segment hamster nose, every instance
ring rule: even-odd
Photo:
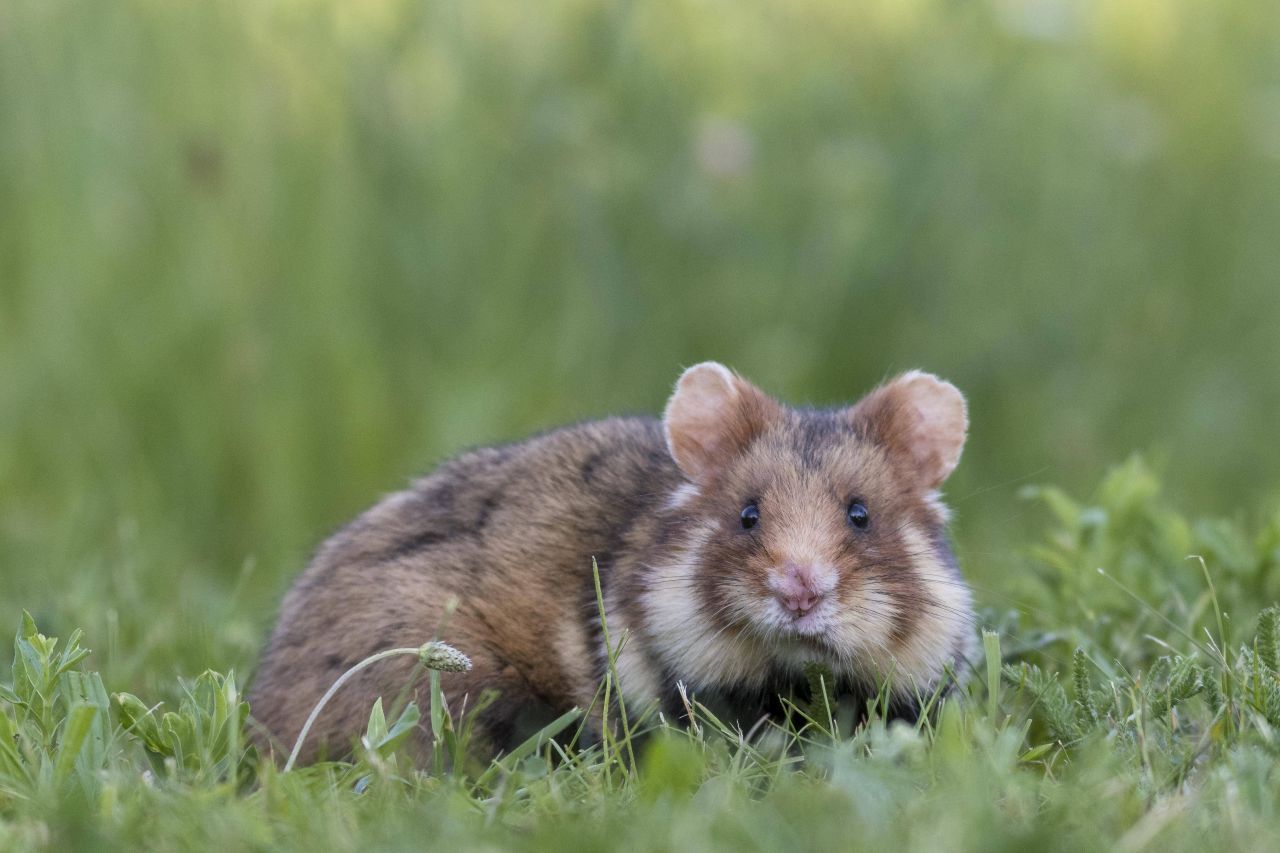
[[[804,616],[822,600],[824,592],[815,581],[814,573],[811,568],[788,563],[784,567],[780,577],[776,577],[771,585],[777,599],[787,611],[796,616]]]
[[[806,615],[817,603],[822,597],[809,591],[804,591],[794,594],[779,594],[778,598],[786,609],[797,616]]]

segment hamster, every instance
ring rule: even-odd
[[[849,407],[824,410],[789,408],[721,364],[707,361],[682,373],[661,419],[626,416],[568,426],[513,444],[469,451],[376,505],[327,540],[287,593],[249,696],[264,748],[288,751],[320,696],[346,669],[376,651],[442,639],[471,657],[471,671],[441,674],[441,687],[452,712],[474,708],[490,690],[498,696],[477,714],[477,730],[495,751],[511,746],[540,723],[573,707],[591,707],[607,665],[592,568],[597,561],[610,639],[627,638],[616,664],[619,688],[629,708],[655,702],[670,716],[681,717],[680,685],[695,698],[715,697],[745,729],[803,677],[804,663],[818,661],[832,669],[839,691],[867,698],[889,677],[894,713],[910,717],[950,671],[959,671],[974,638],[971,594],[953,557],[938,489],[959,462],[968,427],[965,399],[952,384],[916,370],[889,381]],[[378,696],[388,705],[406,695],[427,706],[426,681],[409,655],[371,665],[341,689],[319,717],[302,752],[303,760],[347,755]]]

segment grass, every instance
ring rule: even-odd
[[[1114,461],[1154,444],[1173,487],[1218,516],[1274,498],[1280,458],[1264,452],[1280,401],[1279,358],[1280,144],[1275,141],[1278,20],[1252,1],[1079,4],[873,0],[863,3],[691,0],[623,5],[554,0],[516,14],[503,2],[280,0],[6,1],[0,15],[0,557],[0,595],[64,634],[79,625],[98,641],[101,668],[144,691],[204,666],[250,668],[284,586],[318,541],[384,492],[460,449],[610,412],[658,412],[681,366],[716,357],[792,402],[842,403],[894,371],[921,366],[953,379],[972,401],[974,435],[950,489],[971,574],[992,582],[1018,569],[1011,547],[1035,533],[1016,486],[1043,479],[1083,491]]]
[[[714,718],[691,697],[695,723],[676,726],[650,709],[638,709],[597,746],[575,748],[576,712],[490,764],[468,755],[469,720],[452,718],[436,694],[425,714],[412,704],[391,721],[377,705],[352,761],[286,769],[261,761],[247,743],[248,709],[235,674],[210,671],[180,685],[173,709],[127,693],[109,693],[76,633],[62,642],[42,636],[29,616],[16,633],[12,683],[0,688],[0,844],[15,848],[184,848],[196,844],[247,848],[648,850],[880,849],[1051,849],[1192,850],[1265,849],[1279,841],[1280,610],[1256,592],[1275,580],[1280,518],[1251,538],[1235,525],[1186,519],[1164,503],[1148,469],[1137,458],[1111,473],[1088,503],[1047,488],[1027,496],[1051,506],[1054,521],[1026,578],[1008,586],[1011,597],[1026,596],[1017,620],[996,610],[985,614],[984,652],[960,693],[942,698],[918,725],[886,724],[876,711],[860,725],[861,708],[842,707],[822,691],[813,702],[791,705],[790,717],[745,733]],[[419,768],[402,751],[416,725],[426,726],[450,760]],[[1188,544],[1209,555],[1187,561]]]
[[[953,848],[1255,846],[1274,840],[1271,629],[1260,614],[1280,598],[1280,455],[1272,452],[1280,402],[1280,53],[1280,19],[1258,0],[1038,0],[546,1],[517,7],[501,0],[0,0],[0,604],[34,661],[0,673],[20,694],[0,701],[18,740],[1,739],[0,847],[458,847],[602,848],[935,845]],[[972,437],[948,490],[960,556],[992,634],[964,692],[926,728],[849,727],[855,709],[806,707],[814,722],[741,740],[710,721],[670,732],[639,708],[596,750],[542,748],[488,767],[459,763],[467,722],[448,720],[439,701],[416,711],[440,742],[423,775],[398,758],[401,708],[375,713],[358,763],[277,773],[246,754],[240,697],[285,587],[323,536],[385,492],[461,449],[607,413],[658,411],[681,365],[718,358],[791,402],[842,403],[894,371],[920,366],[953,379],[971,400]],[[50,653],[21,620],[23,608],[59,646]]]

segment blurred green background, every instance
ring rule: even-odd
[[[952,378],[970,397],[974,430],[965,460],[949,487],[967,572],[989,589],[1025,567],[1024,535],[1045,519],[1016,495],[1027,482],[1087,488],[1134,449],[1158,451],[1178,505],[1203,514],[1248,515],[1274,503],[1280,458],[1280,14],[1252,0],[984,0],[541,2],[410,0],[0,0],[0,599],[11,625],[24,605],[55,635],[85,627],[110,684],[141,689],[205,667],[251,666],[285,585],[325,534],[378,497],[461,448],[615,411],[657,412],[681,366],[716,357],[791,402],[849,401],[888,374],[919,365]]]

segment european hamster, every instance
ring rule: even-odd
[[[966,402],[956,387],[925,372],[906,372],[845,409],[815,410],[786,407],[719,363],[706,362],[682,373],[661,419],[628,416],[568,426],[518,443],[468,452],[377,504],[326,541],[287,594],[250,695],[251,712],[277,746],[289,749],[317,700],[343,671],[377,650],[421,644],[437,635],[472,658],[470,672],[442,674],[442,690],[454,712],[493,689],[499,696],[478,715],[478,726],[493,749],[509,748],[540,709],[548,715],[591,704],[607,666],[591,566],[597,560],[611,639],[628,638],[617,663],[620,690],[630,707],[656,701],[671,715],[682,716],[677,684],[696,697],[718,697],[745,728],[798,680],[809,660],[828,664],[843,691],[867,697],[889,675],[897,714],[907,715],[964,657],[972,640],[972,598],[952,555],[938,489],[958,463],[967,432]],[[339,691],[313,727],[302,757],[346,755],[379,695],[387,705],[409,690],[425,708],[424,679],[408,686],[416,661],[402,656],[371,666]]]

